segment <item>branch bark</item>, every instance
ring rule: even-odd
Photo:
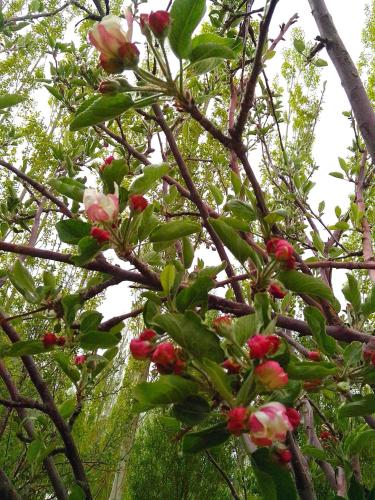
[[[324,0],[309,0],[310,6],[321,36],[326,45],[328,54],[332,61],[341,80],[341,82],[350,103],[360,131],[373,162],[375,162],[375,114],[363,84],[360,78],[356,67],[338,33]]]

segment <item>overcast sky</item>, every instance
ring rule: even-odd
[[[327,83],[323,112],[316,130],[316,140],[314,150],[314,155],[317,162],[321,167],[317,176],[314,180],[318,182],[319,188],[315,188],[311,198],[315,206],[322,200],[326,201],[327,213],[326,223],[333,224],[336,219],[332,211],[336,205],[341,205],[344,210],[348,203],[347,195],[351,192],[352,187],[345,182],[327,175],[330,171],[339,170],[337,157],[347,155],[347,148],[351,141],[351,129],[348,121],[341,112],[350,109],[346,96],[341,86],[339,78],[326,53],[322,52],[320,56],[328,61],[329,65],[323,69],[323,78]],[[327,7],[330,11],[340,35],[355,62],[357,62],[361,49],[361,33],[365,20],[364,10],[367,0],[326,0]],[[286,22],[296,11],[300,17],[296,26],[303,29],[308,40],[313,40],[319,33],[310,11],[308,0],[280,0],[270,28],[269,38],[275,37],[279,31],[278,27],[282,22]],[[101,307],[101,311],[106,318],[129,311],[131,307],[131,296],[126,284],[122,284],[108,289],[106,297]],[[151,0],[146,4],[141,6],[141,12],[148,12],[165,7],[166,1]],[[340,270],[335,272],[334,282],[339,290],[345,277],[345,272]],[[255,0],[254,9],[264,4],[264,0]],[[270,64],[278,64],[279,58],[274,58]],[[282,52],[282,42],[277,50]],[[213,259],[208,254],[205,259]]]

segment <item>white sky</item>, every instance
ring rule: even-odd
[[[314,155],[317,162],[321,167],[317,176],[318,186],[312,194],[311,199],[316,207],[320,200],[325,200],[327,208],[325,222],[332,225],[336,219],[333,210],[336,205],[341,205],[345,209],[351,188],[345,181],[341,181],[328,175],[330,171],[339,170],[337,157],[345,157],[352,138],[349,121],[342,115],[342,111],[351,109],[334,68],[326,53],[322,51],[319,56],[328,61],[329,65],[323,69],[323,80],[327,80],[327,85],[324,103],[324,109],[316,130],[316,141],[314,149]],[[361,49],[361,32],[365,22],[364,9],[367,0],[326,0],[327,7],[330,11],[339,32],[354,61],[357,62]],[[308,40],[312,40],[319,34],[307,0],[280,0],[270,28],[269,37],[275,37],[278,33],[280,24],[287,21],[296,11],[301,17],[295,26],[303,29]],[[101,307],[101,312],[108,318],[131,310],[131,295],[126,283],[108,289],[104,302]],[[164,8],[168,1],[149,0],[147,4],[141,6],[141,12],[148,12]],[[345,271],[335,271],[335,278],[334,282],[339,290],[345,277]],[[269,63],[269,69],[280,62],[280,58],[276,57]],[[205,257],[208,265],[212,265],[212,256],[208,253]],[[264,4],[262,0],[255,0],[254,9]],[[283,41],[276,50],[281,53],[283,46],[287,44]]]

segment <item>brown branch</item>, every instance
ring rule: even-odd
[[[211,453],[210,451],[206,450],[206,455],[209,460],[214,466],[222,477],[229,488],[232,496],[235,500],[240,500],[240,498],[236,491],[234,486],[231,481],[228,475],[222,468],[214,458]]]
[[[304,264],[310,268],[328,268],[347,269],[351,270],[356,269],[371,269],[369,270],[375,269],[375,261],[369,262],[340,262],[325,260],[321,261],[307,262]]]
[[[271,0],[269,7],[265,16],[261,23],[256,51],[251,73],[246,85],[245,93],[242,101],[239,115],[235,127],[230,131],[232,136],[238,140],[240,139],[244,130],[249,112],[253,104],[255,94],[255,90],[258,79],[263,66],[263,49],[267,39],[269,26],[277,4],[279,0]]]
[[[22,498],[17,492],[14,486],[7,476],[4,471],[0,468],[0,497],[4,500],[22,500]]]
[[[346,93],[351,106],[360,131],[373,162],[375,162],[375,114],[363,84],[360,78],[356,67],[340,37],[324,1],[325,0],[309,0],[312,13],[317,25],[323,42],[326,44],[328,54],[332,61],[340,78],[343,87]]]
[[[0,404],[6,407],[11,408],[24,408],[35,409],[48,414],[48,410],[45,405],[42,404],[36,401],[26,398],[20,398],[19,400],[15,401],[7,400],[0,398]]]
[[[71,1],[64,3],[61,7],[60,7],[54,10],[54,11],[42,13],[34,14],[30,14],[22,16],[10,18],[11,19],[6,19],[4,22],[5,25],[21,21],[33,20],[35,19],[52,17],[62,11],[70,5],[71,5]]]
[[[316,500],[316,496],[312,479],[311,475],[306,458],[302,453],[300,449],[296,440],[291,432],[288,432],[287,439],[287,444],[292,454],[292,465],[295,477],[297,489],[301,500]]]
[[[355,191],[356,197],[356,203],[358,208],[363,214],[361,219],[362,237],[363,256],[365,263],[369,263],[374,265],[374,267],[369,269],[369,276],[372,282],[375,282],[375,264],[372,243],[372,235],[371,228],[366,215],[366,207],[364,199],[364,191],[365,185],[367,152],[365,151],[362,155],[360,166],[360,168],[356,182],[356,187]]]
[[[57,198],[46,188],[42,184],[25,174],[15,167],[9,163],[5,161],[0,159],[0,164],[6,168],[11,171],[18,177],[24,181],[29,184],[40,193],[51,201],[62,210],[60,211],[69,218],[73,217],[73,215],[66,205]]]
[[[287,23],[283,23],[280,27],[280,31],[277,37],[273,40],[271,44],[268,48],[268,51],[273,51],[276,47],[280,41],[282,41],[284,36],[290,27],[297,22],[299,17],[298,13],[295,13],[288,21]]]

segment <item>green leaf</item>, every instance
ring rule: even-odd
[[[305,49],[305,44],[303,40],[301,39],[294,39],[293,43],[296,50],[300,53],[302,53]]]
[[[190,53],[189,58],[192,63],[208,59],[234,59],[236,56],[232,49],[222,44],[218,44],[213,42],[205,42],[207,43],[202,43],[193,48]]]
[[[104,169],[102,170],[100,175],[104,182],[105,186],[105,192],[108,193],[108,192],[113,193],[115,190],[115,185],[120,186],[125,176],[129,171],[129,169],[124,159],[117,159],[112,161],[111,165],[106,165]]]
[[[199,359],[207,358],[220,363],[224,360],[224,353],[221,348],[219,340],[215,334],[203,323],[198,315],[191,311],[187,311],[184,315],[177,313],[168,313],[154,317],[153,322],[169,334],[172,339],[176,341],[179,345],[193,356]]]
[[[224,400],[231,404],[233,403],[233,397],[230,383],[230,379],[221,366],[214,362],[208,359],[203,359],[201,362],[203,369],[208,376],[214,387]]]
[[[286,369],[288,375],[291,379],[300,380],[309,380],[320,379],[329,376],[334,376],[337,372],[337,368],[335,364],[328,362],[301,362],[291,361],[288,365]]]
[[[252,336],[259,331],[259,326],[258,321],[255,314],[250,314],[236,319],[234,323],[234,336],[236,340],[241,346]]]
[[[55,360],[61,369],[65,374],[73,383],[77,383],[81,378],[81,374],[79,370],[72,365],[71,358],[66,354],[62,352],[55,352],[53,356]]]
[[[86,236],[79,240],[78,246],[79,248],[80,254],[72,257],[74,264],[78,266],[82,266],[86,264],[92,260],[101,250],[101,246],[96,239],[90,236]]]
[[[141,175],[135,178],[130,186],[129,190],[131,194],[144,194],[153,187],[156,182],[162,177],[168,173],[169,168],[167,164],[164,163],[159,165],[149,165],[145,166]]]
[[[83,198],[83,194],[85,189],[85,185],[78,181],[68,177],[63,178],[49,179],[49,184],[59,193],[78,202],[82,202]]]
[[[85,333],[78,336],[77,339],[80,345],[84,349],[91,350],[101,348],[107,348],[115,346],[120,342],[120,338],[112,333],[100,331],[90,331],[92,332]]]
[[[225,208],[230,210],[234,216],[238,217],[249,222],[256,220],[256,215],[252,207],[247,203],[241,200],[235,199],[231,199],[226,203]]]
[[[9,279],[13,285],[23,296],[28,302],[33,303],[38,303],[39,299],[34,281],[31,275],[25,266],[18,260],[17,260],[10,272],[8,274]]]
[[[164,268],[160,274],[160,281],[164,292],[168,295],[172,288],[173,287],[176,276],[176,269],[174,265],[172,264],[167,264]]]
[[[88,331],[97,329],[101,322],[103,318],[103,316],[100,312],[96,311],[86,311],[81,315],[80,320],[80,331],[83,332],[88,332]]]
[[[345,298],[353,307],[354,311],[358,313],[361,308],[361,296],[358,283],[356,279],[353,274],[347,273],[347,282],[344,286],[342,290]]]
[[[37,459],[40,454],[44,449],[45,448],[44,444],[40,438],[35,438],[37,439],[32,440],[29,445],[27,449],[26,456],[26,458],[30,464],[32,464],[37,461]]]
[[[314,61],[315,66],[320,67],[328,66],[327,60],[326,62],[324,59],[319,58]]]
[[[189,396],[196,395],[198,391],[198,385],[194,382],[175,375],[162,375],[156,382],[144,382],[137,385],[134,390],[134,395],[137,401],[146,408],[150,408],[162,405],[166,405],[172,403],[179,403],[185,400]]]
[[[199,232],[201,228],[200,224],[186,220],[178,220],[170,222],[161,224],[152,231],[150,235],[150,242],[162,242],[175,240],[191,234]]]
[[[359,364],[361,362],[362,358],[362,343],[358,341],[354,341],[346,347],[343,353],[344,360],[345,362],[345,366],[348,367]]]
[[[336,301],[330,288],[321,280],[312,276],[294,270],[279,272],[278,278],[288,290],[290,290],[296,293],[302,293],[328,300],[333,305]]]
[[[9,94],[5,95],[0,95],[0,109],[2,109],[10,107],[18,104],[22,102],[26,99],[26,97],[19,94]]]
[[[307,306],[304,310],[304,316],[315,339],[321,351],[328,355],[333,355],[336,351],[336,341],[331,337],[327,335],[326,330],[326,324],[325,319],[321,312],[315,307]]]
[[[209,184],[209,189],[214,198],[216,204],[219,205],[223,202],[224,198],[223,194],[220,188],[213,184]]]
[[[188,425],[195,425],[205,420],[208,416],[210,412],[210,406],[206,400],[202,397],[198,395],[193,395],[188,397],[180,403],[176,403],[172,408],[172,415],[178,420]]]
[[[67,324],[71,325],[75,319],[76,314],[82,305],[83,302],[80,294],[71,294],[65,296],[61,299],[61,303],[63,307],[64,313],[64,318]]]
[[[70,125],[70,130],[75,131],[113,119],[132,107],[134,103],[130,96],[127,94],[120,93],[115,95],[107,95],[101,96],[93,102],[85,109],[76,115]]]
[[[344,179],[344,175],[340,172],[339,172],[333,171],[335,172],[330,172],[329,175],[340,179]]]
[[[7,347],[6,351],[1,355],[9,357],[15,357],[27,355],[34,355],[42,353],[47,352],[53,349],[53,347],[45,347],[41,340],[30,340],[28,341],[19,341],[13,344],[8,348]]]
[[[177,308],[180,312],[184,312],[187,308],[193,308],[198,305],[206,305],[208,298],[208,292],[214,287],[214,283],[212,279],[207,277],[201,277],[199,275],[195,282],[190,286],[184,289],[179,292],[176,298],[176,304]]]
[[[294,482],[288,469],[277,462],[277,460],[273,459],[271,452],[265,448],[259,448],[251,455],[251,460],[256,477],[262,494],[262,498],[269,500],[297,500],[298,497]]]
[[[72,244],[78,244],[81,239],[86,236],[89,236],[91,228],[91,224],[85,222],[78,219],[68,219],[66,220],[62,220],[57,223],[56,227],[60,240],[65,243]]]
[[[193,33],[202,19],[206,9],[206,4],[205,0],[174,0],[170,13],[172,21],[171,30],[169,34],[169,42],[172,50],[177,57],[181,59],[185,58],[190,54],[191,48],[191,38]]]
[[[371,394],[373,395],[368,395],[355,400],[345,404],[338,409],[338,417],[350,417],[363,416],[370,415],[375,412],[375,395]]]
[[[284,219],[289,215],[287,211],[283,209],[278,209],[271,212],[266,216],[264,218],[265,221],[271,226],[275,223]]]
[[[210,223],[224,244],[239,261],[243,263],[250,258],[254,263],[258,263],[258,259],[254,251],[240,236],[235,230],[222,220],[210,218]]]
[[[361,452],[365,449],[373,446],[375,439],[375,430],[371,429],[368,429],[361,432],[357,431],[353,434],[353,438],[351,439],[347,448],[347,453],[351,456],[355,455]]]
[[[183,262],[185,269],[189,269],[191,266],[193,262],[194,258],[194,247],[192,243],[190,238],[186,237],[182,237],[182,241]]]
[[[64,419],[66,419],[70,417],[73,413],[76,407],[77,402],[76,397],[71,397],[64,401],[58,408],[59,412]]]
[[[327,453],[323,450],[318,448],[311,445],[306,445],[301,448],[301,450],[305,456],[306,455],[319,460],[326,460],[327,458]]]
[[[368,316],[373,313],[375,312],[375,286],[372,286],[371,290],[369,294],[366,298],[361,308],[361,312],[364,316]]]
[[[68,500],[85,500],[86,496],[84,490],[77,484],[75,484],[72,488],[70,492]]]
[[[230,438],[230,434],[226,428],[226,423],[220,423],[216,425],[202,430],[197,432],[185,434],[185,435],[182,441],[182,451],[187,454],[195,453],[214,447],[218,446],[222,444]]]

